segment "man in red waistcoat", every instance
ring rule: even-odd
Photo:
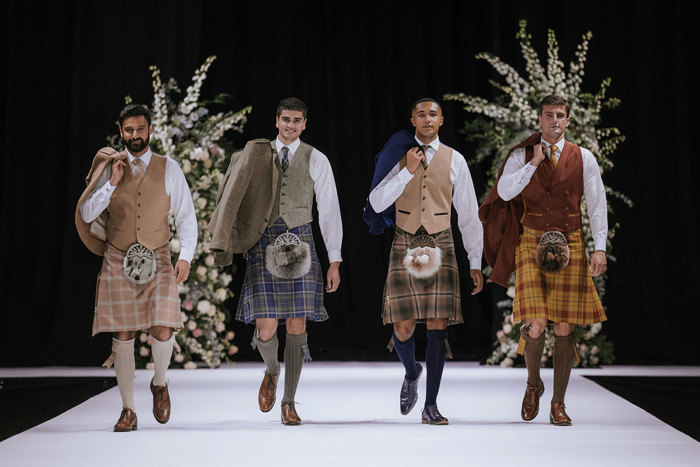
[[[105,363],[107,367],[114,365],[123,407],[114,432],[136,431],[138,426],[133,395],[135,369],[134,346],[135,330],[147,330],[150,334],[155,373],[149,385],[153,396],[153,414],[158,423],[167,423],[170,417],[171,407],[166,374],[175,344],[175,332],[183,327],[177,285],[188,278],[197,239],[197,223],[192,199],[186,179],[179,165],[172,158],[151,152],[149,143],[153,129],[149,110],[141,105],[132,104],[125,107],[119,115],[119,130],[126,149],[120,152],[108,147],[99,149],[86,179],[87,187],[78,201],[75,216],[76,226],[81,239],[92,252],[104,257],[97,283],[93,335],[102,332],[113,332],[112,353]],[[182,247],[175,267],[171,264],[168,213],[173,214]]]
[[[565,98],[550,94],[541,101],[539,121],[542,135],[535,134],[512,150],[507,159],[497,185],[497,193],[504,201],[517,204],[522,228],[515,251],[516,286],[513,307],[513,322],[523,322],[519,351],[523,353],[528,371],[528,379],[521,411],[522,420],[530,421],[538,414],[540,398],[545,390],[540,375],[540,368],[545,342],[544,332],[548,322],[554,322],[554,384],[551,402],[550,423],[561,426],[571,425],[571,420],[565,411],[564,398],[574,358],[578,358],[573,329],[574,325],[588,325],[606,320],[606,316],[592,279],[606,271],[607,207],[604,187],[596,159],[590,151],[564,140],[564,133],[570,122],[570,106]],[[569,247],[561,246],[562,257],[553,259],[558,265],[543,266],[544,242],[539,242],[546,232],[552,232],[545,239],[558,238]],[[589,263],[586,256],[582,233],[581,196],[585,197],[595,248]]]

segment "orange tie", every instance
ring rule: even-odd
[[[556,155],[557,149],[558,149],[556,145],[550,145],[549,149],[550,151],[550,162],[554,170],[555,169],[556,170],[558,162],[557,156]]]

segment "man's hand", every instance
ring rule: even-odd
[[[123,176],[124,170],[126,163],[122,160],[114,160],[112,164],[112,175],[109,181],[112,186],[116,186],[119,182]]]
[[[185,260],[178,260],[175,266],[174,271],[175,283],[178,284],[184,282],[189,277],[190,269],[190,264]]]
[[[329,269],[327,273],[327,281],[325,289],[327,293],[335,292],[339,285],[340,281],[339,266],[340,262],[334,262],[330,264]]]
[[[596,250],[593,254],[591,258],[591,262],[590,266],[591,276],[596,277],[602,274],[606,271],[607,267],[607,263],[606,256],[605,252],[600,250]]]
[[[475,286],[470,295],[474,295],[480,292],[483,288],[483,282],[484,284],[483,276],[481,270],[477,269],[470,269],[470,275]]]
[[[545,159],[546,145],[543,141],[540,143],[533,146],[534,155],[533,158],[530,162],[530,164],[537,167]]]
[[[414,173],[418,166],[425,157],[421,149],[417,147],[413,147],[407,151],[406,156],[406,167],[408,171],[412,174]]]

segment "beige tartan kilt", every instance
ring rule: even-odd
[[[390,263],[384,290],[382,318],[384,324],[414,319],[421,323],[430,318],[440,318],[447,319],[449,325],[462,323],[461,301],[459,275],[451,229],[446,230],[434,235],[438,246],[442,252],[442,265],[433,277],[425,279],[419,279],[410,275],[402,264],[411,240],[415,236],[396,227],[390,258]]]
[[[93,335],[103,332],[111,332],[143,330],[156,326],[162,326],[178,329],[183,328],[178,290],[174,278],[174,273],[168,244],[154,250],[156,261],[156,275],[149,283],[140,285],[133,284],[126,280],[122,273],[122,264],[126,253],[107,243],[101,270],[97,280],[95,312],[93,324]]]
[[[570,251],[570,260],[566,268],[554,273],[542,271],[537,265],[535,254],[539,239],[544,232],[525,227],[516,250],[516,283],[513,307],[513,319],[515,323],[530,319],[546,319],[552,322],[586,325],[606,321],[606,315],[590,274],[589,263],[585,253],[581,230],[576,230],[566,235]]]

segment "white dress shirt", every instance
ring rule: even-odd
[[[583,170],[584,194],[586,201],[588,214],[596,250],[606,251],[606,241],[608,228],[606,195],[598,163],[592,153],[587,149],[581,147]],[[505,165],[503,173],[498,183],[497,190],[499,195],[503,200],[508,201],[520,194],[530,181],[537,167],[525,162],[525,147],[514,150]],[[565,140],[563,138],[556,144],[560,156],[564,147]],[[547,142],[542,139],[540,140],[550,146]]]
[[[331,165],[326,156],[314,148],[310,156],[309,173],[314,183],[314,189],[319,217],[319,224],[328,255],[329,262],[342,262],[341,250],[343,231],[339,203]],[[299,138],[288,146],[288,160],[290,164],[301,142]],[[285,146],[278,136],[275,142],[279,159],[282,163],[281,149]]]
[[[483,247],[483,228],[478,216],[478,204],[470,172],[463,156],[454,149],[451,160],[450,177],[453,187],[452,202],[458,214],[458,226],[462,235],[463,243],[468,255],[471,269],[481,269],[481,262]],[[397,200],[414,176],[406,167],[401,168],[399,162],[372,191],[369,197],[370,203],[376,212],[381,213]],[[439,138],[436,137],[429,145],[426,156],[428,165],[440,146]],[[424,144],[415,138],[419,145]]]
[[[178,163],[171,158],[167,156],[165,176],[165,189],[170,199],[170,212],[174,215],[176,229],[181,245],[179,258],[191,262],[197,242],[198,230],[195,212],[190,190],[184,175]],[[95,186],[97,187],[83,203],[80,208],[81,216],[85,222],[89,223],[95,220],[108,206],[112,195],[116,188],[109,181],[111,170],[105,170]],[[140,158],[146,171],[152,156],[152,152],[150,148]],[[133,171],[135,157],[127,150],[128,160]]]

